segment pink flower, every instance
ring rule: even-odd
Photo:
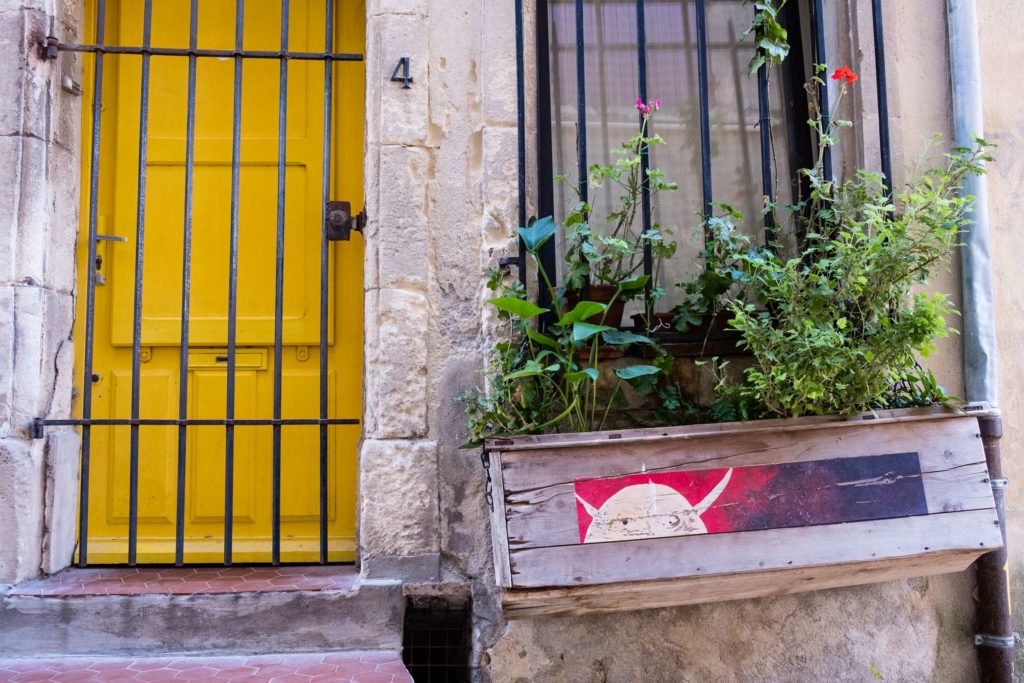
[[[662,105],[661,99],[649,99],[646,104],[642,99],[638,98],[635,103],[635,107],[641,114],[644,118],[651,116],[652,113],[660,109]]]

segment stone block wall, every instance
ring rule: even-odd
[[[38,45],[49,34],[75,35],[76,9],[74,2],[49,0],[1,0],[0,5],[0,201],[0,540],[0,583],[13,582],[67,566],[73,550],[77,492],[78,440],[73,432],[56,430],[39,440],[30,439],[29,427],[34,417],[69,417],[72,391],[73,357],[71,335],[74,319],[74,256],[77,237],[80,99],[61,88],[62,78],[77,79],[77,61],[71,54],[49,63],[39,58]]]

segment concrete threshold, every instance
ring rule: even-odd
[[[0,597],[0,650],[6,657],[82,655],[138,656],[194,653],[234,655],[272,653],[329,652],[363,650],[400,651],[404,605],[401,581],[361,578],[352,567],[282,568],[180,569],[69,569],[51,577],[14,586]]]
[[[57,659],[34,658],[0,659],[0,683],[67,681],[82,683],[114,681],[219,681],[277,682],[282,681],[346,681],[384,683],[412,683],[412,679],[402,661],[400,653],[395,651],[354,651],[350,652],[303,654],[270,654],[251,656],[186,656],[147,658],[68,657]]]

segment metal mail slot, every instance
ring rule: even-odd
[[[204,349],[200,350],[189,350],[188,365],[189,369],[227,368],[229,358],[227,349]],[[239,369],[251,369],[266,370],[268,366],[268,356],[267,349],[240,349],[235,351],[235,366]]]

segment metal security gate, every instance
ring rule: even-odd
[[[515,0],[519,135],[518,141],[520,225],[526,225],[528,212],[526,82],[536,82],[536,130],[537,167],[535,215],[556,216],[559,207],[555,197],[556,175],[567,171],[555,165],[552,127],[559,122],[552,110],[558,75],[556,45],[552,35],[560,15],[570,34],[575,101],[567,106],[576,110],[574,123],[576,188],[580,201],[588,202],[588,170],[595,158],[588,154],[588,131],[607,123],[607,110],[591,101],[595,83],[589,70],[595,63],[602,72],[605,46],[601,41],[601,17],[612,17],[617,31],[632,37],[632,45],[621,39],[614,47],[632,51],[638,100],[647,102],[658,73],[650,54],[666,50],[665,35],[677,30],[686,37],[676,47],[694,51],[696,60],[695,106],[698,116],[699,183],[703,213],[710,215],[715,197],[712,186],[712,141],[714,136],[709,85],[710,30],[725,28],[709,24],[709,15],[725,6],[741,8],[752,16],[763,8],[751,0],[537,0],[533,9],[535,60],[532,70],[525,59],[526,20],[530,11],[521,0]],[[791,36],[791,53],[781,68],[785,107],[789,112],[785,125],[790,169],[810,166],[817,151],[812,149],[805,122],[810,115],[802,87],[817,65],[829,62],[826,40],[826,0],[788,1],[769,3]],[[888,192],[893,191],[882,0],[870,0],[881,172]],[[780,188],[773,187],[772,171],[774,148],[771,131],[773,116],[767,65],[759,67],[756,78],[761,192],[766,208],[778,202]],[[540,248],[540,260],[547,273],[556,273],[556,245],[553,239]],[[761,219],[764,242],[771,244],[778,235],[774,211],[765,210]],[[645,231],[653,225],[650,191],[645,180],[642,190],[641,222]],[[826,125],[829,111],[829,89],[821,84],[817,92]],[[528,280],[526,253],[521,243],[517,260],[520,281]],[[825,180],[833,180],[833,166],[831,149],[823,149]],[[644,251],[644,274],[651,277],[653,259],[649,243]],[[805,21],[810,34],[807,53],[799,33]],[[546,287],[538,287],[538,304],[548,306]],[[679,26],[665,26],[666,9],[680,10],[670,16]],[[600,75],[596,82],[599,99],[604,83]],[[645,175],[650,162],[645,153],[642,160]],[[806,184],[806,179],[794,178],[793,182]],[[648,40],[651,27],[656,41]],[[747,44],[753,54],[752,40]]]
[[[332,477],[329,467],[329,430],[336,426],[350,426],[357,430],[359,397],[353,398],[355,415],[334,416],[329,349],[338,335],[332,331],[334,294],[332,285],[340,277],[332,249],[334,241],[349,239],[350,231],[362,229],[361,216],[352,216],[347,203],[331,201],[333,132],[338,112],[334,111],[336,63],[362,62],[363,54],[335,52],[335,27],[338,20],[334,0],[280,0],[280,32],[278,49],[254,49],[246,43],[250,31],[260,31],[267,22],[258,16],[279,3],[248,3],[248,9],[258,17],[250,24],[246,22],[247,1],[234,0],[234,46],[204,46],[201,36],[210,28],[200,23],[200,0],[181,0],[178,12],[184,37],[187,6],[187,45],[173,46],[155,43],[153,0],[136,3],[96,0],[95,40],[90,44],[67,44],[50,37],[42,48],[44,58],[58,59],[62,52],[84,53],[92,59],[91,123],[87,109],[83,112],[90,129],[84,132],[88,142],[87,188],[83,176],[83,196],[87,191],[88,241],[84,280],[84,313],[81,361],[80,416],[73,419],[36,419],[33,434],[39,438],[48,426],[79,426],[82,436],[78,565],[90,565],[90,510],[107,510],[112,519],[123,491],[112,492],[109,504],[90,506],[90,480],[113,470],[113,465],[97,468],[93,465],[98,430],[106,429],[110,434],[127,432],[127,467],[126,564],[164,563],[159,536],[154,542],[154,553],[140,558],[140,469],[155,468],[154,477],[164,477],[161,467],[167,468],[167,500],[162,500],[157,489],[146,493],[144,503],[155,509],[173,509],[173,561],[170,555],[171,512],[166,519],[166,561],[177,565],[217,563],[228,565],[241,560],[233,545],[236,535],[236,480],[239,473],[238,458],[244,456],[238,434],[249,427],[261,436],[269,432],[270,470],[268,483],[254,477],[246,499],[253,510],[263,510],[261,500],[269,497],[269,552],[265,560],[275,565],[282,562],[282,476],[287,474],[290,459],[306,456],[309,449],[295,447],[296,454],[282,458],[282,435],[287,429],[318,428],[318,467],[310,454],[310,472],[319,472],[308,481],[294,481],[296,506],[309,504],[294,516],[302,523],[318,527],[318,549],[310,544],[307,561],[329,562],[329,489]],[[119,108],[119,115],[132,123],[138,118],[137,189],[134,199],[134,235],[118,236],[109,233],[99,208],[104,192],[121,191],[121,187],[106,187],[101,162],[110,139],[110,120],[104,118],[104,66],[112,62],[111,70],[117,74],[120,90],[128,90],[126,76],[137,60],[139,70],[137,110],[127,114]],[[110,399],[109,415],[98,414],[93,394],[101,381],[114,385],[119,375],[112,370],[108,379],[96,365],[98,332],[106,335],[107,321],[97,322],[97,287],[108,286],[103,269],[113,256],[105,249],[134,241],[134,257],[130,270],[126,257],[115,285],[130,290],[130,307],[126,303],[123,318],[114,303],[129,299],[127,292],[112,304],[110,332],[115,344],[122,343],[126,365],[130,345],[130,370],[123,370],[124,400]],[[276,160],[264,154],[267,185],[276,184],[275,212],[270,216],[269,191],[246,194],[242,190],[244,174],[250,183],[263,182],[262,167],[250,159],[243,159],[243,145],[254,148],[272,140],[272,132],[262,136],[253,133],[243,144],[243,85],[247,71],[267,71],[263,64],[277,64],[277,93],[270,88],[249,88],[248,98],[266,97],[268,107],[249,107],[250,114],[266,118],[272,102],[276,105]],[[196,490],[223,476],[223,513],[220,557],[203,554],[199,560],[186,558],[191,536],[186,533],[186,499],[198,495],[189,491],[190,481]],[[215,142],[205,133],[199,137],[207,150],[197,160],[197,87],[202,88],[202,71],[220,69],[219,61],[232,65],[232,75],[224,74],[224,85],[231,82],[230,105],[219,103],[209,92],[204,96],[211,104],[204,105],[209,118],[219,120],[220,112],[230,106],[230,136],[225,119],[221,157],[216,157]],[[184,163],[149,159],[154,116],[167,116],[175,97],[184,103]],[[167,371],[158,372],[161,387],[173,387],[176,363],[177,397],[167,402],[168,410],[147,415],[143,365],[158,354],[168,362]],[[241,413],[237,397],[240,391],[239,377],[250,378],[269,365],[271,370],[266,379],[270,415],[256,416]],[[201,230],[193,229],[199,217],[196,210],[197,193],[202,190],[205,203],[213,206],[223,194],[207,187],[217,179],[223,165],[225,182],[230,168],[229,212],[204,217]],[[209,439],[210,430],[217,430],[218,458],[222,465],[221,474],[211,475],[212,456],[208,448],[201,456],[205,467],[189,478],[189,442]],[[136,30],[122,29],[121,40],[107,40],[110,3],[124,9],[116,20],[126,24],[141,7],[141,40],[133,45],[122,39]],[[226,270],[226,283],[215,285],[205,274],[200,292],[192,287],[199,272],[194,268],[197,256]],[[296,129],[303,134],[301,152],[313,160],[317,138],[320,144],[319,188],[314,189],[315,183],[301,184],[316,174],[316,163],[300,164],[289,156],[289,144],[297,148]],[[248,286],[239,288],[240,255],[246,248],[256,257],[273,250],[273,261],[267,253],[264,267],[246,275]],[[140,448],[148,429],[154,432],[163,428],[171,444],[165,463],[153,463],[160,448]],[[315,70],[322,63],[322,132],[305,134],[316,116],[315,95],[308,84],[317,82]],[[199,393],[208,404],[209,385],[221,388],[218,413],[196,416]],[[183,93],[169,79],[164,85],[152,77],[154,63],[166,74],[179,67],[183,74],[187,64],[187,75]],[[308,41],[315,35],[323,39],[321,50],[295,50],[289,29],[294,29]],[[168,217],[159,203],[166,197],[179,197],[175,188],[183,181],[179,218]],[[292,281],[286,278],[285,245],[297,244],[301,262],[293,267]],[[295,416],[289,404],[300,404],[318,383],[317,410],[313,410],[312,397],[308,413]],[[255,313],[240,322],[240,296],[257,299],[249,307],[267,306],[262,318]],[[266,222],[268,239],[273,234],[273,244],[245,245],[247,230],[254,234]],[[320,356],[316,371],[282,372],[289,362],[309,362],[311,354]],[[305,316],[305,300],[286,309],[286,283],[290,294],[309,291],[310,316]],[[218,535],[209,533],[211,511],[196,514],[207,525],[195,533],[198,544]],[[213,240],[212,234],[222,235],[225,249],[195,249],[196,240]],[[265,202],[268,207],[246,223],[242,218],[249,202]],[[147,196],[147,173],[156,175],[159,196]],[[241,561],[260,561],[263,557],[256,546],[259,536]],[[178,228],[173,239],[162,237],[159,229],[172,220]],[[222,306],[214,325],[208,312],[196,318],[197,301],[208,311]],[[166,263],[177,263],[174,277],[156,279]],[[205,387],[190,387],[189,376],[202,370]],[[226,286],[226,299],[211,302],[211,294]],[[301,71],[298,81],[289,92],[289,71]],[[271,320],[269,301],[271,267],[273,271],[273,312]],[[177,283],[180,276],[180,291],[165,291],[164,281]],[[301,109],[289,128],[289,105]],[[151,107],[155,89],[159,87],[160,110]],[[166,249],[166,240],[177,245],[180,233],[180,253]],[[267,297],[259,297],[258,286],[266,279]],[[266,439],[251,436],[253,446],[263,447]],[[172,316],[165,311],[172,301],[179,311]],[[349,93],[362,112],[360,93]],[[295,390],[285,401],[285,382]],[[144,289],[143,282],[155,278],[157,285]],[[199,188],[196,184],[197,167],[203,175]],[[203,11],[213,12],[221,9],[205,4]],[[284,354],[294,346],[296,360]],[[314,276],[317,257],[320,265],[318,281]],[[296,15],[302,19],[302,26],[293,26]],[[361,153],[351,162],[361,167]],[[110,557],[104,555],[99,564],[111,563]],[[308,223],[312,227],[309,236],[302,232]],[[147,236],[156,245],[146,250]],[[120,120],[113,129],[118,132],[125,124]],[[120,92],[113,96],[123,102],[126,95]],[[161,129],[172,125],[159,118]],[[293,177],[300,179],[297,184],[285,182]],[[176,141],[175,133],[166,136],[170,142]],[[230,160],[225,151],[230,137]],[[294,94],[299,87],[304,100]],[[362,14],[348,7],[354,17]],[[360,373],[360,368],[341,370]],[[318,512],[311,501],[318,499]],[[271,178],[276,165],[276,182]],[[108,437],[115,446],[118,438]],[[298,187],[287,194],[285,188]],[[301,175],[294,175],[297,164]],[[271,143],[264,146],[272,153]],[[176,166],[184,166],[180,175]],[[210,14],[211,22],[219,18]],[[112,483],[119,481],[111,474]]]

